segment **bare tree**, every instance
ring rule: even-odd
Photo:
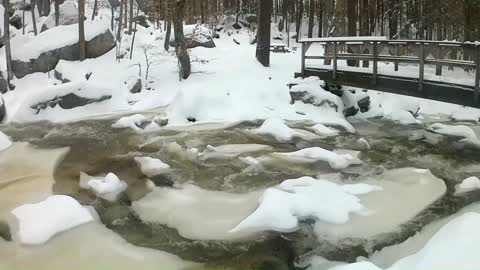
[[[164,25],[166,28],[166,33],[165,37],[164,46],[165,51],[168,51],[170,43],[169,45],[171,35],[172,25],[172,17],[171,19],[172,13],[170,8],[171,0],[166,0],[165,7],[165,19],[166,21]]]
[[[38,32],[37,31],[36,19],[35,14],[35,8],[36,2],[35,0],[31,0],[31,9],[32,21],[34,33],[35,37],[36,36]]]
[[[98,0],[94,0],[94,6],[93,8],[91,20],[93,21],[96,15],[98,7]],[[54,0],[57,1],[59,0]]]
[[[4,8],[4,28],[5,50],[6,54],[7,76],[7,81],[10,89],[12,88],[11,86],[11,82],[13,79],[13,73],[11,63],[11,48],[10,37],[9,20],[10,0],[3,0]]]
[[[313,37],[313,33],[315,14],[315,0],[309,0],[309,16],[308,33],[308,38],[312,38]]]
[[[117,35],[117,42],[120,42],[121,38],[122,26],[122,22],[123,10],[124,4],[123,4],[125,0],[121,0],[119,14],[118,22]]]
[[[179,65],[179,77],[182,79],[186,79],[190,76],[191,72],[191,65],[190,60],[185,43],[183,29],[183,20],[185,12],[185,0],[176,0],[175,5],[175,10],[173,18],[175,37],[176,54],[178,59]]]
[[[55,25],[58,26],[59,24],[60,11],[59,8],[59,1],[61,0],[54,0],[55,17]]]
[[[130,7],[129,14],[130,18],[129,23],[129,27],[128,34],[130,35],[132,34],[133,26],[132,28],[133,22],[133,11],[134,1],[132,0],[130,0]]]
[[[80,0],[78,1],[78,5],[79,35],[79,60],[81,61],[85,60],[86,56],[85,31],[84,27],[85,7],[85,0]]]
[[[256,58],[263,66],[268,67],[270,64],[270,44],[271,24],[272,4],[273,6],[272,0],[263,0],[259,2],[259,7],[258,26],[257,39]]]

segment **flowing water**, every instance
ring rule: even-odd
[[[0,163],[0,202],[13,201],[12,205],[30,202],[31,198],[23,199],[11,191],[23,184],[18,193],[29,188],[38,191],[47,187],[45,193],[70,195],[83,204],[93,206],[97,211],[103,224],[111,231],[135,246],[159,250],[174,254],[185,260],[204,264],[208,267],[244,269],[293,269],[305,256],[315,254],[334,260],[352,262],[359,256],[367,256],[380,248],[403,241],[430,222],[454,213],[480,199],[480,193],[472,192],[462,196],[454,196],[455,185],[470,176],[480,176],[480,156],[477,149],[465,147],[453,138],[432,133],[426,130],[427,124],[406,126],[380,120],[351,120],[358,133],[308,140],[297,139],[289,143],[278,143],[272,137],[253,134],[247,130],[257,127],[261,122],[246,122],[227,125],[218,124],[181,128],[165,128],[152,132],[139,134],[130,129],[114,129],[110,126],[119,118],[115,117],[61,124],[43,123],[0,125],[0,129],[16,142],[27,142],[34,147],[13,145],[16,161],[21,167],[20,172],[11,172],[14,168]],[[334,175],[339,181],[354,182],[381,176],[390,170],[409,167],[429,169],[435,176],[444,180],[447,187],[446,195],[396,230],[371,239],[350,238],[337,242],[318,239],[314,233],[313,220],[304,220],[299,231],[286,234],[270,232],[226,240],[215,228],[201,228],[201,218],[206,219],[217,214],[231,216],[233,224],[255,209],[261,191],[286,180],[305,176]],[[274,152],[288,152],[316,146],[330,150],[343,149],[359,151],[363,164],[336,171],[324,162],[302,164],[279,161],[270,162],[259,168],[248,166],[236,156],[205,159],[199,159],[191,149],[196,148],[201,152],[209,145],[216,146],[231,144],[258,144],[271,146],[258,152],[240,155],[257,157]],[[138,201],[152,191],[151,183],[135,163],[134,158],[144,156],[158,158],[171,166],[173,170],[152,180],[158,190],[184,188],[190,185],[196,187],[189,194],[196,197],[195,209],[168,209],[168,200],[158,200],[158,208],[166,215],[184,215],[184,219],[170,220],[159,214],[158,220],[164,218],[167,222],[148,222],[141,218],[136,207]],[[113,172],[128,184],[128,189],[118,202],[112,203],[98,198],[91,192],[80,188],[79,181],[80,172],[97,177]],[[57,249],[74,249],[83,254],[82,236],[96,231],[100,236],[105,229],[90,226],[92,230],[76,229],[76,237],[71,236],[69,241],[46,243]],[[29,162],[40,168],[54,167],[53,180],[41,182],[38,172],[29,171]],[[289,126],[306,130],[312,123],[290,122]],[[21,260],[33,260],[29,257],[16,256],[12,265],[22,268]],[[0,252],[15,252],[16,248],[10,244],[3,248],[0,241]],[[448,122],[450,120],[427,116],[425,122]],[[42,260],[57,260],[36,256],[36,263],[42,264]],[[225,204],[214,200],[214,196],[225,197]],[[66,148],[62,153],[52,154],[53,149]],[[232,194],[239,194],[239,202],[234,198],[229,201]],[[477,132],[480,126],[467,122]],[[151,261],[144,268],[155,267],[155,262]],[[5,216],[9,208],[5,207],[0,213]],[[364,137],[370,147],[358,140]],[[30,177],[28,184],[19,178]],[[0,230],[5,222],[0,215]],[[51,164],[57,156],[59,164]],[[207,205],[210,199],[216,208]],[[121,245],[110,238],[112,245]]]

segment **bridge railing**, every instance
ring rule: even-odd
[[[436,65],[436,75],[442,75],[442,70],[444,66],[448,66],[450,70],[456,67],[475,72],[474,87],[473,85],[475,103],[478,103],[480,92],[480,43],[467,43],[448,41],[406,40],[389,40],[385,37],[340,37],[336,38],[318,38],[304,39],[299,42],[302,44],[301,57],[301,70],[302,76],[305,72],[306,66],[306,60],[324,60],[324,65],[332,65],[333,75],[334,81],[337,76],[339,60],[347,60],[347,65],[359,68],[362,61],[362,67],[369,67],[372,62],[372,84],[376,85],[379,74],[378,64],[381,62],[390,62],[394,63],[394,71],[399,71],[399,63],[406,63],[418,65],[418,90],[423,91],[425,72],[425,65]],[[310,48],[314,44],[319,44],[324,47],[323,54],[307,54]]]

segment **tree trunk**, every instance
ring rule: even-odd
[[[134,1],[132,0],[130,0],[130,7],[129,14],[130,18],[129,23],[129,28],[128,32],[130,36],[132,34],[133,26],[133,7]]]
[[[91,20],[93,21],[96,15],[98,6],[98,0],[94,0],[94,4]],[[56,2],[59,0],[53,0]]]
[[[86,56],[86,52],[85,35],[84,27],[85,7],[85,0],[79,0],[78,3],[78,10],[79,30],[79,60],[81,61],[85,60]]]
[[[43,1],[48,1],[46,0],[38,0],[36,4],[37,4],[37,8],[39,15],[39,17],[42,17],[43,15]]]
[[[272,0],[263,0],[259,2],[258,30],[257,39],[256,58],[263,66],[268,67],[270,66],[270,42],[271,26],[271,22],[272,4],[273,6]]]
[[[322,37],[323,35],[323,10],[322,1],[324,0],[318,0],[318,14],[317,12],[318,20],[318,37]]]
[[[31,9],[32,21],[34,33],[35,37],[36,36],[38,32],[37,31],[36,19],[35,14],[35,6],[36,2],[35,0],[31,0]]]
[[[54,0],[55,17],[55,25],[58,26],[59,24],[59,18],[60,14],[59,7],[59,1],[61,0]]]
[[[175,5],[175,10],[173,18],[175,37],[176,54],[179,62],[179,75],[181,79],[186,79],[190,76],[191,72],[191,67],[190,58],[187,51],[185,44],[183,29],[183,21],[185,13],[185,0],[176,0]]]
[[[122,18],[123,14],[124,1],[127,1],[125,0],[121,0],[119,14],[118,22],[117,37],[117,42],[120,42],[121,38],[123,17]]]
[[[309,3],[309,17],[308,34],[308,38],[312,38],[313,36],[313,31],[315,19],[315,0],[310,0]]]
[[[127,0],[123,1],[124,3],[124,27],[127,27],[128,23],[128,1]]]
[[[7,76],[7,81],[10,89],[11,82],[13,79],[13,73],[11,65],[11,48],[10,39],[9,20],[10,0],[3,0],[4,8],[4,28],[5,50],[6,54]]]
[[[170,41],[172,26],[172,20],[170,14],[167,18],[167,22],[165,22],[166,28],[166,33],[164,47],[165,51],[168,51],[169,49]]]
[[[43,12],[42,16],[48,16],[50,13],[50,1],[48,0],[43,0],[42,2],[43,6],[42,8]]]
[[[297,44],[300,38],[301,32],[301,28],[303,16],[303,0],[297,0],[298,3],[297,8],[297,15],[296,30],[297,34],[296,39]]]
[[[23,4],[22,19],[22,33],[24,36],[25,32],[25,14],[26,0],[23,0]]]

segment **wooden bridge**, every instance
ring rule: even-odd
[[[301,72],[294,75],[298,77],[316,76],[330,84],[349,86],[423,98],[474,107],[480,107],[479,97],[480,91],[480,43],[471,43],[411,40],[388,40],[384,37],[345,37],[341,38],[331,38],[305,39],[300,41],[302,46],[301,55]],[[426,69],[431,72],[427,74]]]

